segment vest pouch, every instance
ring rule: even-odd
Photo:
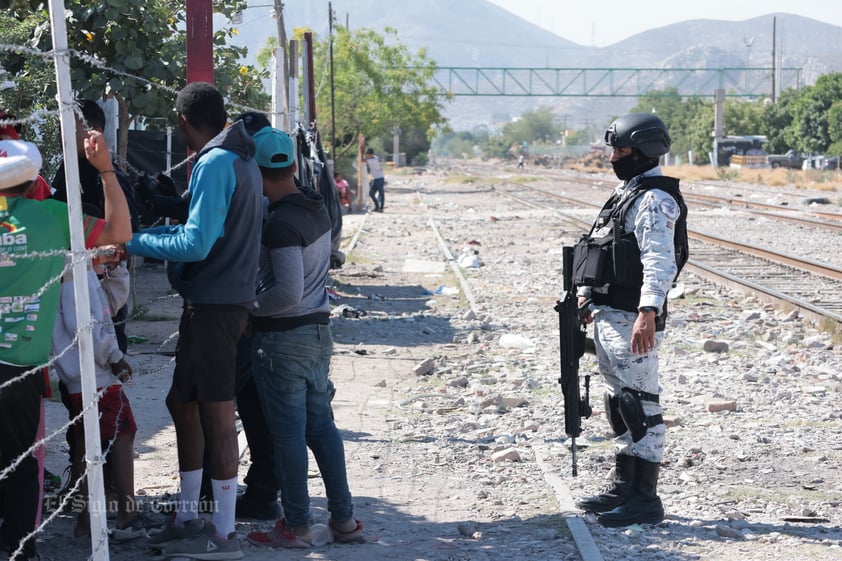
[[[602,286],[613,282],[613,273],[612,258],[610,249],[613,241],[612,236],[595,239],[584,235],[574,247],[574,285],[579,286]]]
[[[613,240],[612,253],[614,284],[618,286],[631,287],[640,287],[642,283],[643,268],[640,259],[640,251],[634,234],[625,234]]]

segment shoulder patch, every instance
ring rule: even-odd
[[[659,206],[660,211],[670,220],[674,220],[678,218],[680,213],[679,207],[675,200],[671,197],[667,197],[660,201]]]

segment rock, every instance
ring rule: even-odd
[[[515,462],[520,461],[521,457],[519,451],[515,448],[506,448],[506,449],[495,452],[492,455],[492,461],[496,463],[505,462]]]
[[[706,403],[706,411],[713,413],[724,411],[737,411],[737,402],[733,400],[713,400]]]
[[[534,341],[525,336],[507,333],[500,336],[499,344],[503,347],[507,348],[526,349],[530,349],[535,347]]]
[[[419,376],[431,374],[435,367],[435,361],[431,359],[426,359],[414,367],[413,372]]]
[[[729,351],[729,345],[727,342],[719,340],[707,339],[703,344],[703,351],[711,353],[725,353]]]
[[[728,538],[739,539],[741,540],[746,538],[745,537],[742,532],[729,526],[718,524],[715,529],[716,533],[720,536]]]

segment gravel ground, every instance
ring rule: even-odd
[[[364,521],[373,543],[347,546],[329,545],[306,552],[269,552],[242,544],[248,559],[299,559],[431,561],[581,559],[567,525],[571,498],[595,492],[606,484],[613,458],[610,432],[602,411],[602,388],[598,375],[592,381],[594,416],[584,422],[577,478],[570,477],[570,445],[564,433],[558,374],[558,324],[552,308],[560,294],[561,250],[581,234],[559,218],[501,196],[479,181],[464,183],[450,179],[457,169],[442,166],[420,173],[389,174],[384,214],[356,212],[345,217],[347,264],[333,274],[336,351],[332,373],[339,389],[334,405],[345,440],[349,474],[358,517]],[[842,559],[842,420],[838,405],[842,384],[840,356],[831,337],[789,311],[776,309],[685,273],[683,296],[672,302],[668,335],[661,350],[663,402],[669,428],[659,489],[668,517],[661,525],[606,530],[589,517],[583,519],[598,548],[587,560],[829,561]],[[146,353],[171,346],[178,312],[177,299],[168,298],[160,270],[146,266],[138,271],[139,299],[149,311],[128,330],[147,339],[133,348],[137,379],[128,390],[138,421],[136,480],[139,495],[149,499],[177,490],[174,439],[162,401],[171,367],[166,356]],[[807,254],[827,252],[829,234],[810,232],[786,223],[734,219],[739,211],[691,212],[690,226],[747,238],[788,240]],[[72,520],[61,516],[48,529],[40,546],[45,558],[66,561],[88,558],[91,546],[66,540]],[[111,546],[112,559],[148,559],[150,554],[141,542]],[[315,477],[312,488],[315,521],[325,522],[323,489]],[[56,444],[49,449],[48,463],[61,471],[61,452]],[[269,523],[239,522],[240,535]],[[499,164],[497,177],[515,173],[514,166]],[[750,194],[752,186],[727,184],[722,187]],[[581,373],[595,370],[593,357],[584,358]],[[51,420],[61,418],[60,404],[50,402]]]

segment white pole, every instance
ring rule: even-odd
[[[88,404],[95,398],[96,388],[92,337],[90,327],[91,321],[87,271],[90,261],[84,246],[83,223],[76,144],[74,103],[70,78],[64,1],[50,0],[50,16],[52,31],[59,107],[67,190],[69,221],[73,259],[74,288],[77,324],[80,328],[79,347],[83,403]],[[103,459],[101,451],[98,407],[93,407],[84,412],[84,420],[90,525],[92,549],[91,559],[95,561],[108,561],[109,555],[106,514],[102,470]]]
[[[283,57],[285,56],[285,49],[278,47],[274,50],[274,63],[272,69],[272,126],[281,130],[288,131],[290,126],[287,111],[287,105],[286,93],[288,78],[284,72],[285,62]]]

